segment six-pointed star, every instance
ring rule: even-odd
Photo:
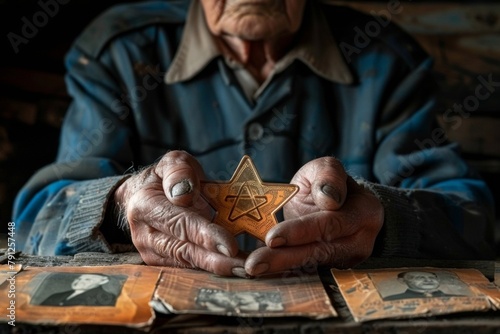
[[[268,230],[278,223],[275,214],[299,189],[297,185],[276,183],[263,183],[250,157],[246,155],[244,155],[232,177],[228,182],[222,181],[202,181],[201,188],[202,195],[216,211],[214,222],[226,228],[234,235],[246,232],[259,239],[264,241]]]

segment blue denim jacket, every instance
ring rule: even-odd
[[[152,1],[114,7],[96,19],[76,41],[67,56],[67,86],[73,100],[63,124],[57,161],[37,172],[19,193],[15,203],[13,218],[17,225],[18,246],[29,254],[71,254],[83,251],[111,252],[126,249],[131,240],[115,227],[114,215],[108,208],[110,195],[130,171],[153,163],[169,150],[184,149],[199,159],[209,179],[228,180],[244,153],[251,156],[263,180],[269,182],[288,182],[302,165],[316,157],[333,156],[341,159],[347,171],[360,183],[372,190],[385,207],[385,219],[373,255],[384,256],[451,258],[488,258],[493,256],[492,247],[493,200],[487,186],[461,158],[457,144],[449,142],[436,122],[435,86],[431,77],[432,62],[412,39],[392,24],[369,36],[368,43],[360,43],[360,33],[374,18],[343,7],[317,3],[337,44],[352,75],[352,82],[337,82],[326,79],[297,59],[274,77],[255,102],[246,99],[231,69],[221,57],[216,57],[191,78],[168,84],[163,80],[177,52],[183,33],[189,3],[185,1]]]

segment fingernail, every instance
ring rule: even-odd
[[[217,245],[217,247],[218,251],[224,255],[229,256],[227,257],[231,257],[231,255],[227,247],[226,247],[222,245]]]
[[[182,180],[182,181],[174,185],[171,189],[171,196],[174,197],[181,196],[189,193],[193,190],[192,189],[190,182],[187,180]]]
[[[285,244],[286,244],[286,239],[282,237],[275,237],[270,241],[269,246],[270,247],[272,248],[281,246]]]
[[[260,275],[265,273],[269,270],[269,266],[270,267],[268,263],[261,263],[255,266],[253,271],[254,273],[254,275]]]
[[[337,189],[329,185],[324,185],[321,187],[321,191],[325,194],[333,199],[338,203],[342,202],[341,201],[340,194]]]
[[[248,275],[243,267],[235,267],[231,269],[233,270],[232,271],[233,275],[238,277],[245,278],[250,278],[250,276]]]

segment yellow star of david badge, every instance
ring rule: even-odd
[[[250,157],[245,155],[240,162],[229,182],[221,181],[202,181],[201,188],[201,194],[213,208],[216,212],[214,222],[226,228],[234,235],[246,232],[264,242],[267,231],[277,224],[275,213],[299,191],[298,185],[275,183],[263,183]]]

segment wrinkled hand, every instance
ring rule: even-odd
[[[115,203],[123,208],[130,227],[132,241],[146,263],[150,265],[179,266],[191,268],[199,268],[223,276],[245,276],[244,259],[238,257],[238,246],[236,240],[227,230],[211,222],[211,208],[200,196],[200,182],[204,174],[202,168],[194,158],[185,152],[173,151],[166,154],[158,163],[145,169],[126,180],[116,191],[114,197]]]
[[[266,236],[266,247],[259,248],[250,254],[246,261],[245,268],[250,275],[259,275],[278,272],[293,268],[310,266],[327,265],[339,268],[348,268],[363,261],[371,255],[375,240],[383,224],[384,214],[382,205],[372,192],[359,185],[347,174],[339,161],[330,157],[324,157],[312,161],[303,166],[295,175],[291,183],[299,185],[300,190],[284,207],[285,220],[271,229]]]

